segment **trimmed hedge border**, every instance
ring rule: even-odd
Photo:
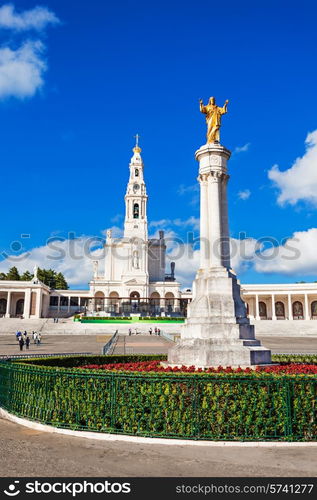
[[[149,356],[77,356],[5,361],[0,362],[0,406],[9,412],[21,417],[62,428],[139,436],[207,440],[255,440],[314,441],[317,435],[316,411],[317,377],[312,375],[241,374],[167,373],[146,373],[106,371],[79,369],[80,365],[90,363],[96,364],[164,359],[163,355]],[[289,356],[289,360],[298,362],[298,356]],[[283,354],[283,362],[288,362]]]
[[[156,324],[163,323],[184,323],[186,318],[180,317],[136,317],[138,318],[132,317],[114,317],[116,316],[103,317],[74,317],[74,321],[78,321],[82,323],[113,323],[129,324],[134,325],[138,323],[158,323]]]

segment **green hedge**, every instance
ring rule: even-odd
[[[80,320],[84,322],[85,321],[101,321],[126,320],[132,320],[132,317],[128,316],[86,316],[82,316],[84,317],[80,317]]]
[[[101,316],[88,316],[83,317],[74,317],[74,321],[89,322],[106,322],[127,321],[131,322],[136,318],[129,316],[105,316],[107,317]],[[143,316],[138,317],[138,321],[143,322],[141,321],[162,322],[184,322],[185,318],[183,317],[175,317],[157,316],[155,317]]]
[[[313,364],[317,364],[317,355],[313,354],[273,354],[272,357],[272,361],[278,363],[298,363]]]
[[[74,355],[59,357],[61,356],[52,356],[45,358],[30,358],[23,360],[23,364],[38,366],[55,367],[74,368],[89,364],[95,364],[100,365],[106,362],[112,363],[135,362],[140,361],[163,360],[167,360],[167,355],[162,354],[154,355],[148,355],[140,354],[138,355],[81,355],[83,356]],[[21,364],[21,360],[15,359],[13,363]]]
[[[162,359],[162,356],[87,356],[63,358],[51,358],[10,362],[0,362],[0,406],[19,416],[63,428],[145,436],[196,439],[241,440],[316,440],[317,431],[315,418],[317,385],[316,376],[302,375],[242,374],[155,373],[107,372],[82,370],[77,367],[84,363],[98,363]]]

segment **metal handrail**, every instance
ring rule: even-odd
[[[102,349],[102,353],[103,355],[107,355],[112,354],[114,350],[117,343],[118,337],[118,331],[116,331],[108,342],[104,345]]]

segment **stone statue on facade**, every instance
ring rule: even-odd
[[[207,143],[220,143],[220,138],[221,116],[227,113],[227,106],[229,101],[227,99],[223,107],[216,106],[215,97],[210,97],[208,104],[204,105],[202,100],[200,100],[200,112],[206,115],[207,131]]]
[[[132,264],[134,269],[139,269],[139,256],[138,251],[134,251],[133,254]]]

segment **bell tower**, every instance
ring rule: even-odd
[[[139,140],[139,137],[137,133],[135,146],[133,149],[133,155],[130,162],[130,176],[125,197],[126,210],[124,228],[124,238],[139,238],[146,242],[148,238],[147,217],[147,196],[143,173],[144,165],[141,156],[141,149],[138,144]]]

